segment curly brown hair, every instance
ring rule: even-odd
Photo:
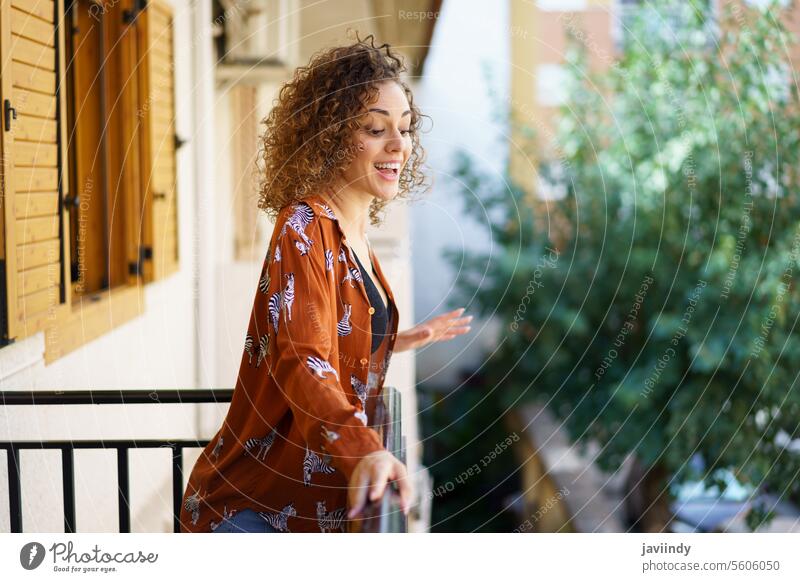
[[[420,166],[425,162],[425,150],[420,146],[419,132],[423,115],[414,103],[411,90],[400,76],[406,69],[402,58],[386,43],[376,47],[372,34],[362,40],[356,35],[357,42],[351,45],[320,50],[313,55],[308,65],[297,69],[293,78],[282,86],[270,114],[262,123],[266,126],[262,146],[258,207],[274,220],[282,207],[309,194],[317,192],[341,175],[358,153],[353,138],[369,103],[377,96],[379,82],[394,81],[405,91],[411,113],[412,152],[399,177],[398,198],[407,198],[426,182]],[[388,202],[374,199],[368,212],[373,226],[382,223],[381,212]]]

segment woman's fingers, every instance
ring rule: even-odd
[[[450,319],[457,317],[463,313],[464,308],[459,308],[449,312],[443,313],[433,317],[428,320],[430,322],[437,322]]]
[[[383,494],[384,493],[387,481],[392,471],[392,464],[388,462],[378,464],[377,471],[373,471],[375,476],[372,481],[372,485],[370,489],[370,500],[373,501],[380,499]]]
[[[385,494],[388,483],[393,481],[397,483],[403,513],[407,514],[412,502],[413,492],[408,478],[406,466],[395,458],[391,457],[365,466],[361,472],[355,475],[354,486],[350,486],[350,504],[351,508],[348,514],[348,519],[352,519],[362,512],[367,503],[377,501]]]
[[[471,326],[462,326],[460,327],[455,327],[448,330],[445,335],[455,336],[464,334],[468,332],[471,328]]]
[[[356,482],[356,487],[350,487],[350,492],[351,496],[350,503],[351,509],[348,513],[348,518],[352,518],[359,514],[366,504],[369,482],[369,471],[361,471],[358,475]]]
[[[464,312],[464,308],[458,308],[458,309],[433,317],[430,321],[438,321],[452,319],[459,316]]]
[[[456,333],[448,333],[438,338],[438,341],[446,341],[451,340],[457,337],[466,333],[472,328],[468,327],[462,329],[464,330]]]
[[[445,329],[462,326],[471,322],[474,316],[470,315],[461,318],[445,320],[441,321],[437,327]]]
[[[376,501],[386,494],[386,488],[389,482],[396,482],[400,496],[402,511],[407,514],[412,501],[412,490],[407,475],[407,470],[404,464],[396,460],[381,466],[373,485],[370,497],[371,501]]]
[[[399,462],[395,464],[395,469],[393,477],[398,486],[403,512],[407,514],[412,503],[413,493],[410,482],[408,478],[407,468],[403,464]]]

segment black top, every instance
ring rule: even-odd
[[[386,334],[388,323],[388,310],[376,286],[356,255],[353,253],[357,261],[371,306],[376,309],[371,318],[372,338],[371,353],[376,352]]]

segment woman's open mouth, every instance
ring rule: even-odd
[[[384,178],[388,180],[393,181],[397,179],[399,173],[400,165],[402,164],[395,162],[389,163],[378,163],[374,164],[374,166],[380,175]]]

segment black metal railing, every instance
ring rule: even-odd
[[[204,448],[209,440],[176,440],[130,439],[126,440],[14,441],[0,441],[0,449],[6,450],[8,470],[10,523],[12,533],[23,532],[21,496],[20,451],[33,449],[48,450],[61,450],[62,464],[62,481],[64,512],[64,528],[66,533],[75,533],[74,454],[75,449],[117,450],[117,464],[119,533],[130,533],[130,490],[128,453],[130,449],[170,448],[172,452],[173,531],[179,532],[179,518],[183,493],[183,449],[188,448]],[[229,403],[233,393],[233,389],[221,389],[189,390],[164,390],[147,392],[139,390],[77,391],[14,391],[0,392],[0,402],[7,406],[44,405],[93,405]]]
[[[119,524],[119,533],[130,533],[130,518],[129,449],[171,448],[173,531],[177,533],[180,527],[179,519],[184,488],[183,479],[183,451],[187,448],[204,448],[210,440],[180,440],[130,439],[126,440],[96,440],[0,441],[0,446],[7,454],[10,525],[11,533],[23,533],[21,494],[20,450],[61,450],[64,515],[64,529],[66,533],[75,533],[74,453],[75,449],[116,450]],[[4,406],[168,404],[230,403],[233,393],[232,389],[186,389],[153,391],[133,390],[65,391],[0,391],[0,401]],[[405,454],[400,427],[400,394],[395,388],[386,386],[383,392],[383,397],[376,405],[372,427],[382,435],[384,446],[405,463]],[[407,520],[401,511],[396,489],[390,488],[382,498],[368,506],[358,528],[350,531],[380,532],[405,532]]]

